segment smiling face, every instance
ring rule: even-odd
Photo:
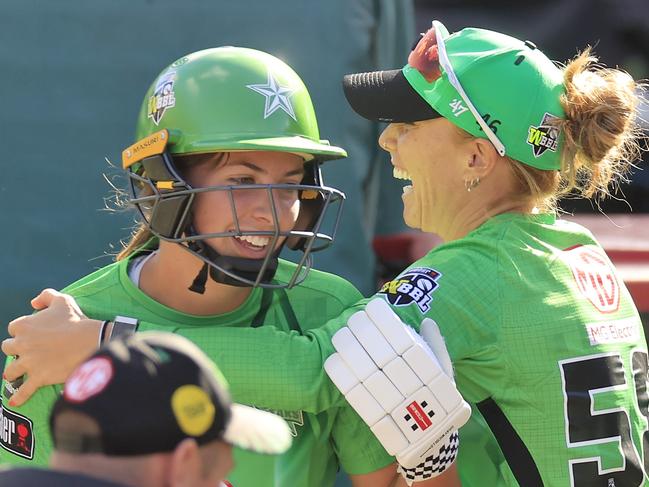
[[[188,178],[191,185],[195,188],[234,186],[233,191],[219,190],[197,193],[193,208],[193,224],[198,234],[234,232],[276,231],[285,232],[292,230],[295,225],[300,207],[298,190],[261,188],[249,189],[236,189],[236,186],[244,185],[299,184],[302,180],[304,159],[294,154],[268,151],[252,151],[250,152],[230,152],[219,165],[212,162],[200,164],[190,168]],[[272,236],[256,236],[245,235],[230,237],[216,237],[207,240],[211,247],[221,255],[257,259],[265,259],[272,241]],[[286,237],[280,237],[276,243],[274,250],[280,247]]]
[[[425,231],[438,233],[440,229],[462,205],[466,195],[464,183],[466,162],[470,156],[468,151],[470,139],[462,135],[456,127],[443,117],[414,123],[392,123],[384,130],[379,139],[379,145],[390,153],[394,177],[412,181],[412,185],[404,187],[402,198],[404,205],[404,221],[409,227]]]

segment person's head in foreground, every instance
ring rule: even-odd
[[[50,423],[55,449],[50,463],[53,469],[60,471],[78,472],[131,486],[218,486],[233,466],[232,445],[260,453],[281,454],[290,447],[291,437],[287,424],[279,416],[231,402],[225,380],[214,364],[190,341],[180,336],[161,332],[144,332],[130,337],[125,341],[116,341],[101,349],[75,370],[66,382],[62,394],[53,407]]]
[[[146,93],[138,118],[135,143],[123,152],[122,162],[131,182],[132,196],[130,202],[140,210],[142,223],[133,239],[118,258],[129,256],[155,237],[159,242],[158,254],[176,262],[181,258],[187,263],[169,269],[186,288],[203,295],[208,282],[231,286],[290,287],[304,280],[311,265],[310,253],[328,246],[333,240],[344,194],[323,184],[319,166],[323,161],[345,157],[345,151],[320,138],[315,112],[308,92],[299,76],[286,64],[270,54],[248,48],[220,47],[195,52],[180,58],[162,71]],[[285,282],[273,281],[278,265],[278,255],[284,247],[303,252],[303,257]],[[333,225],[323,225],[324,214],[331,206],[339,211]]]
[[[404,188],[404,219],[409,226],[438,234],[446,241],[460,238],[490,217],[505,212],[537,213],[555,211],[558,197],[574,191],[588,198],[608,195],[609,186],[624,177],[638,153],[636,111],[639,103],[636,82],[623,71],[599,67],[588,49],[561,68],[548,59],[533,43],[479,28],[469,28],[450,34],[440,22],[434,20],[431,29],[425,33],[409,56],[407,65],[401,70],[347,75],[343,83],[347,99],[356,112],[369,119],[389,122],[378,143],[391,154],[395,177],[412,181],[412,185]]]

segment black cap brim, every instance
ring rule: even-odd
[[[366,119],[385,122],[413,122],[441,117],[440,114],[431,107],[412,87],[406,79],[402,70],[389,70],[345,75],[343,79],[343,89],[348,102],[354,111]]]

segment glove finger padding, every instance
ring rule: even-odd
[[[448,373],[452,373],[452,365],[441,334],[432,320],[427,320],[428,338],[424,340],[401,320],[383,299],[374,299],[368,303],[364,311],[357,312],[349,318],[347,325],[331,337],[336,351],[325,363],[326,372],[354,409],[369,426],[389,454],[396,456],[398,462],[405,468],[413,468],[448,441],[454,432],[467,421],[470,415],[470,407],[462,398]],[[428,339],[435,345],[435,354],[427,344]]]
[[[437,324],[433,319],[426,318],[421,322],[420,333],[421,336],[430,348],[438,360],[446,375],[450,377],[453,381],[454,376],[452,362],[446,346],[445,341]]]

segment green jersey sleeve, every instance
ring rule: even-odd
[[[336,331],[346,324],[347,317],[357,310],[354,306],[320,327],[304,331],[285,331],[272,326],[256,328],[181,329],[176,332],[198,343],[209,357],[217,363],[229,382],[233,398],[239,402],[276,409],[301,410],[312,413],[319,413],[347,402],[325,373],[322,363],[335,351],[330,339]]]
[[[8,403],[14,387],[3,379],[0,406],[0,428],[3,432],[0,436],[0,465],[4,464],[42,466],[47,465],[53,448],[53,444],[49,429],[49,419],[51,408],[61,392],[62,385],[47,386],[39,388],[26,403],[19,407],[10,407]],[[74,296],[78,303],[87,315],[101,319],[106,319],[111,316],[101,312],[95,307],[90,304],[78,289],[96,280],[103,283],[101,278],[110,275],[110,266],[85,277],[62,290]],[[102,294],[104,288],[101,284],[97,293]],[[5,367],[14,359],[8,356]]]
[[[0,465],[46,465],[52,450],[52,443],[49,431],[49,416],[51,408],[60,393],[60,386],[49,386],[41,388],[22,407],[10,407],[8,403],[12,386],[3,379],[2,386],[2,400],[0,404],[0,453]],[[8,357],[5,365],[9,364],[13,359]]]
[[[377,470],[377,466],[386,466],[394,462],[394,457],[390,456],[380,444],[372,432],[347,402],[338,412],[332,433],[334,449],[341,465],[348,474],[357,475],[369,473]]]
[[[317,271],[311,270],[306,280],[285,293],[278,291],[272,293],[272,298],[267,307],[268,311],[261,325],[235,327],[231,326],[180,327],[173,331],[184,336],[198,344],[207,355],[219,365],[230,385],[233,398],[237,401],[275,410],[299,410],[315,414],[348,404],[328,378],[323,368],[323,363],[334,351],[330,337],[344,325],[362,296],[351,284],[339,277]],[[283,263],[277,275],[279,280],[285,278],[285,268],[290,270],[289,264]]]

